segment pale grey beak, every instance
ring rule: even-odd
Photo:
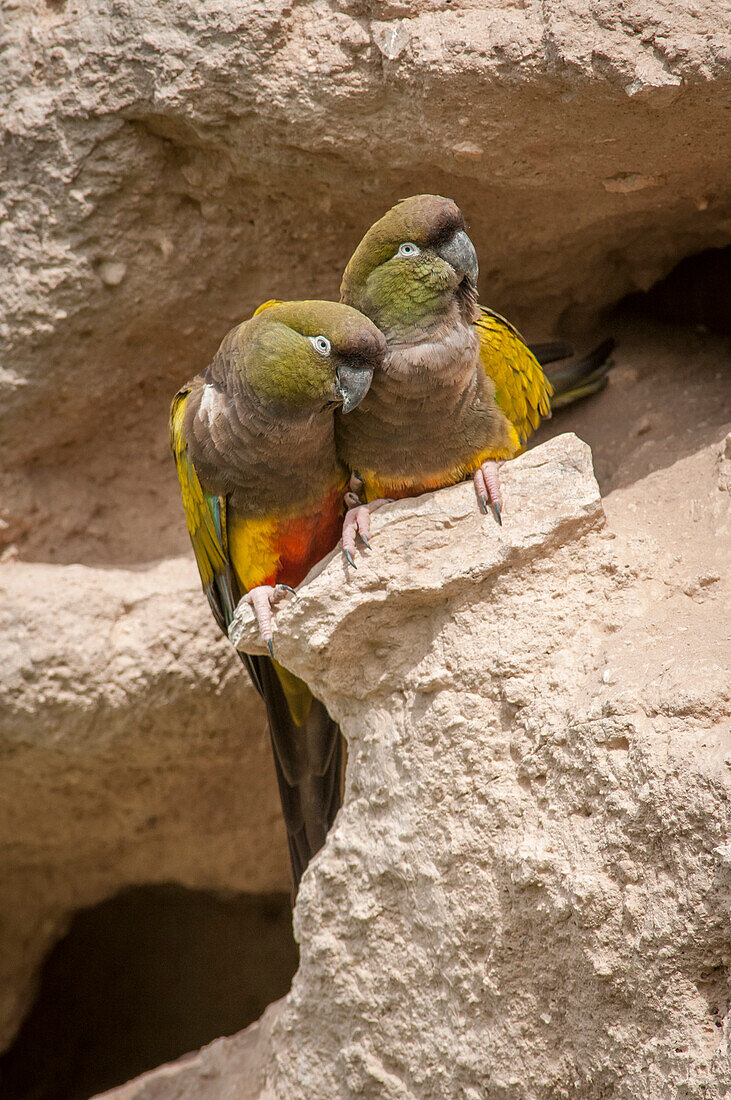
[[[457,273],[467,278],[476,289],[478,279],[479,269],[477,255],[472,241],[463,229],[455,233],[448,242],[437,250],[437,254],[452,266]]]
[[[342,363],[337,369],[337,382],[338,392],[342,402],[342,412],[347,413],[356,408],[368,392],[373,376],[373,369],[362,366],[353,366],[347,363]]]

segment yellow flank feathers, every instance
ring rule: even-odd
[[[183,389],[174,397],[170,419],[170,441],[179,478],[185,517],[204,589],[213,583],[214,573],[224,572],[226,565],[226,548],[219,538],[214,517],[188,453],[183,424],[187,399],[190,391]],[[225,541],[225,522],[222,526],[222,536]]]
[[[523,448],[529,437],[538,426],[541,418],[550,416],[550,400],[553,390],[540,365],[515,329],[504,318],[482,307],[480,318],[475,322],[480,342],[480,358],[484,369],[495,385],[495,400],[515,429],[519,443],[515,455]],[[497,457],[491,454],[487,458]]]
[[[228,543],[229,557],[243,592],[265,583],[271,583],[271,577],[276,571],[279,561],[279,556],[276,550],[277,518],[245,519],[229,514],[228,523]]]

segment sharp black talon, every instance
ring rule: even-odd
[[[492,503],[491,506],[494,516],[498,524],[502,526],[501,510],[499,505],[496,503]]]
[[[371,545],[370,544],[367,537],[361,533],[360,536],[361,540],[365,547],[369,550],[371,549]]]
[[[395,498],[384,498],[385,502],[388,503],[395,503]]]
[[[356,564],[350,551],[346,549],[344,552],[346,560],[350,566],[357,570]]]
[[[284,584],[280,585],[294,596],[298,595],[296,591],[293,587],[286,584]]]
[[[269,651],[270,656],[274,659],[274,655],[273,644],[272,639],[266,639],[266,644]]]
[[[488,510],[488,500],[486,496],[480,494],[478,497],[479,506],[482,514],[487,514]]]

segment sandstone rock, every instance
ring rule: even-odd
[[[731,1088],[729,985],[731,954],[728,837],[731,698],[723,607],[730,588],[727,446],[706,449],[608,498],[606,529],[586,446],[561,436],[504,468],[505,527],[478,515],[469,484],[389,507],[374,516],[373,552],[360,556],[358,574],[346,573],[336,553],[278,614],[277,651],[283,661],[309,680],[343,725],[349,746],[345,802],[326,843],[303,878],[294,917],[302,961],[291,992],[252,1029],[109,1094],[117,1100],[326,1100],[367,1096],[383,1100],[559,1096],[649,1098],[669,1095],[720,1098]],[[252,644],[248,615],[241,614],[233,631],[239,644]],[[679,485],[689,505],[678,510]]]
[[[403,194],[425,189],[451,194],[467,212],[481,260],[483,298],[541,337],[554,322],[575,333],[602,306],[654,281],[687,253],[727,241],[727,164],[711,134],[723,132],[731,38],[725,5],[658,0],[594,8],[555,0],[537,4],[476,6],[469,0],[419,6],[346,0],[335,7],[315,0],[308,4],[126,0],[114,3],[9,3],[0,94],[6,135],[2,183],[3,372],[0,381],[0,429],[13,464],[58,445],[99,434],[100,417],[119,425],[121,403],[139,417],[138,399],[169,392],[208,361],[225,331],[267,296],[335,296],[344,262],[369,222]]]
[[[176,882],[196,888],[256,891],[289,890],[288,864],[264,716],[234,651],[218,634],[200,589],[194,564],[185,558],[138,571],[16,564],[0,567],[0,664],[4,672],[0,705],[0,751],[4,760],[0,782],[0,909],[3,931],[0,953],[0,1035],[6,1044],[28,1006],[39,962],[79,908],[93,904],[131,884]]]

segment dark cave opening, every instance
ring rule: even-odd
[[[685,258],[676,265],[666,277],[656,283],[647,292],[636,292],[623,299],[615,309],[630,316],[643,316],[667,324],[696,326],[708,331],[726,335],[731,334],[731,246],[723,248],[709,249]]]
[[[224,895],[171,885],[134,887],[74,915],[68,932],[50,952],[43,965],[36,999],[11,1048],[0,1058],[0,1094],[4,1100],[83,1100],[223,1036],[240,1030],[258,1018],[268,1004],[287,993],[298,962],[292,933],[289,895]]]

